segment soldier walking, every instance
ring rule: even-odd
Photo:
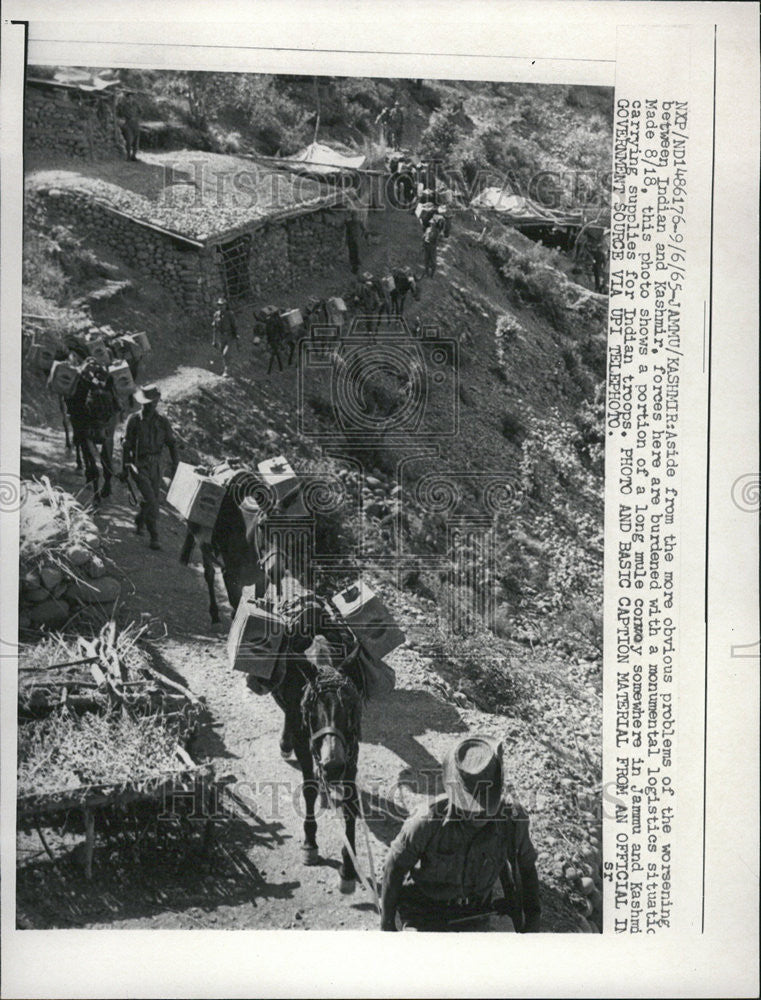
[[[219,297],[217,301],[217,307],[213,315],[212,324],[212,345],[221,351],[223,360],[223,377],[228,377],[229,373],[228,366],[228,360],[233,346],[238,340],[238,330],[235,315],[227,300],[223,297]]]
[[[135,522],[137,534],[141,534],[146,527],[150,537],[150,549],[159,550],[158,523],[161,482],[161,459],[164,447],[169,448],[173,476],[179,462],[178,451],[174,431],[168,419],[156,411],[161,394],[157,385],[149,385],[135,392],[135,399],[141,406],[141,411],[131,415],[127,422],[123,448],[123,469],[131,473],[143,497]]]
[[[134,97],[130,92],[126,92],[119,103],[117,111],[123,120],[122,131],[126,148],[126,155],[128,160],[137,160],[137,155],[139,144],[140,117],[137,103]]]
[[[401,148],[404,122],[404,114],[400,103],[397,99],[389,112],[388,118],[389,126],[388,130],[389,134],[389,143],[392,147],[397,149]]]

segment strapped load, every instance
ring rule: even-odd
[[[264,482],[275,495],[277,506],[277,513],[291,517],[303,517],[308,516],[308,512],[304,504],[300,481],[284,456],[279,456],[259,462],[257,468]]]
[[[76,393],[79,382],[80,373],[78,368],[69,362],[65,361],[54,361],[51,367],[47,383],[49,389],[54,392],[66,398],[70,398]]]
[[[90,357],[105,367],[109,366],[113,359],[112,353],[102,337],[95,339],[89,340],[86,346]]]
[[[116,393],[120,396],[128,396],[135,392],[135,385],[128,362],[125,360],[115,362],[110,365],[108,370]]]
[[[56,359],[56,348],[48,339],[38,339],[35,337],[31,346],[29,355],[29,359],[32,365],[40,372],[45,375],[49,374]]]
[[[300,309],[292,309],[282,313],[281,315],[285,328],[289,334],[295,334],[303,325],[303,318]]]
[[[390,692],[395,687],[395,672],[382,659],[405,641],[405,636],[386,607],[370,588],[360,580],[332,597],[332,603],[339,615],[356,637],[359,644],[359,665],[363,678],[367,698],[381,696]]]
[[[210,528],[214,527],[225,492],[225,487],[216,479],[208,475],[204,469],[194,467],[189,464],[180,462],[170,485],[167,495],[167,502],[186,520]]]
[[[284,664],[280,665],[277,676],[278,661],[287,625],[285,619],[278,614],[265,608],[256,597],[255,587],[244,587],[228,637],[227,649],[229,662],[232,669],[245,672],[263,681],[271,682],[274,688],[284,676]]]

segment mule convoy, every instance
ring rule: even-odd
[[[285,758],[294,755],[301,771],[305,813],[302,855],[305,865],[317,862],[315,806],[320,787],[344,809],[345,839],[340,870],[342,892],[354,891],[357,875],[354,862],[355,826],[358,813],[357,768],[363,699],[378,690],[381,682],[393,687],[393,672],[381,659],[406,639],[378,598],[361,581],[328,599],[320,597],[297,580],[289,553],[271,537],[270,527],[306,515],[301,482],[283,457],[260,462],[256,473],[230,461],[208,471],[180,463],[166,498],[188,524],[180,559],[186,565],[196,543],[200,547],[209,597],[211,623],[219,623],[219,611],[214,592],[215,569],[219,566],[234,615],[227,642],[230,667],[246,672],[249,689],[259,695],[270,693],[285,715],[279,750]]]

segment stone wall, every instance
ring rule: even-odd
[[[158,281],[182,305],[211,316],[217,298],[226,293],[223,259],[216,245],[196,247],[142,225],[109,209],[83,190],[63,187],[28,189],[25,196],[26,222],[43,230],[54,224],[65,224],[75,232],[109,249],[129,266]],[[233,305],[260,308],[270,303],[285,307],[290,305],[300,285],[347,266],[343,213],[324,210],[252,230],[248,267],[250,289],[248,301],[235,301]]]
[[[213,290],[207,288],[210,279],[213,286],[216,276],[208,274],[213,267],[209,253],[144,226],[109,210],[84,192],[63,188],[28,190],[24,201],[27,223],[42,229],[57,223],[69,226],[78,235],[83,235],[111,250],[129,266],[160,282],[177,301],[189,307],[202,308],[208,305]]]
[[[263,226],[253,232],[249,264],[249,272],[252,300],[258,307],[270,303],[281,304],[298,289],[300,284],[329,273],[348,260],[345,240],[343,213],[335,211],[322,210]]]
[[[25,97],[25,148],[30,151],[44,151],[51,154],[89,160],[101,160],[125,156],[125,150],[120,130],[116,126],[111,95],[91,96],[76,90],[27,86]]]

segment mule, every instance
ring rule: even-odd
[[[274,553],[264,553],[261,528],[258,522],[247,525],[239,505],[244,498],[260,494],[262,483],[258,476],[242,469],[227,483],[224,496],[213,529],[187,521],[187,532],[180,555],[180,562],[187,566],[196,543],[200,546],[205,581],[208,589],[211,624],[219,624],[220,618],[215,591],[216,568],[220,567],[229,602],[235,614],[245,586],[254,586],[257,598],[264,594],[267,585],[281,570],[278,560],[273,558]],[[265,566],[266,562],[269,566],[269,573]]]
[[[299,650],[299,642],[290,638],[284,657],[286,662],[284,678],[272,695],[285,714],[281,753],[292,750],[302,775],[302,790],[305,807],[301,851],[303,864],[314,865],[319,860],[315,806],[320,790],[342,808],[346,841],[343,847],[339,871],[341,892],[350,893],[356,889],[357,872],[354,865],[356,820],[358,813],[358,792],[356,782],[362,710],[362,682],[356,662],[356,650],[345,658],[342,649],[322,634],[317,634],[307,648]]]
[[[65,448],[68,453],[74,445],[75,451],[76,469],[81,471],[83,467],[82,446],[81,442],[74,440],[74,433],[69,413],[68,401],[64,396],[59,394],[58,400],[65,440]]]

